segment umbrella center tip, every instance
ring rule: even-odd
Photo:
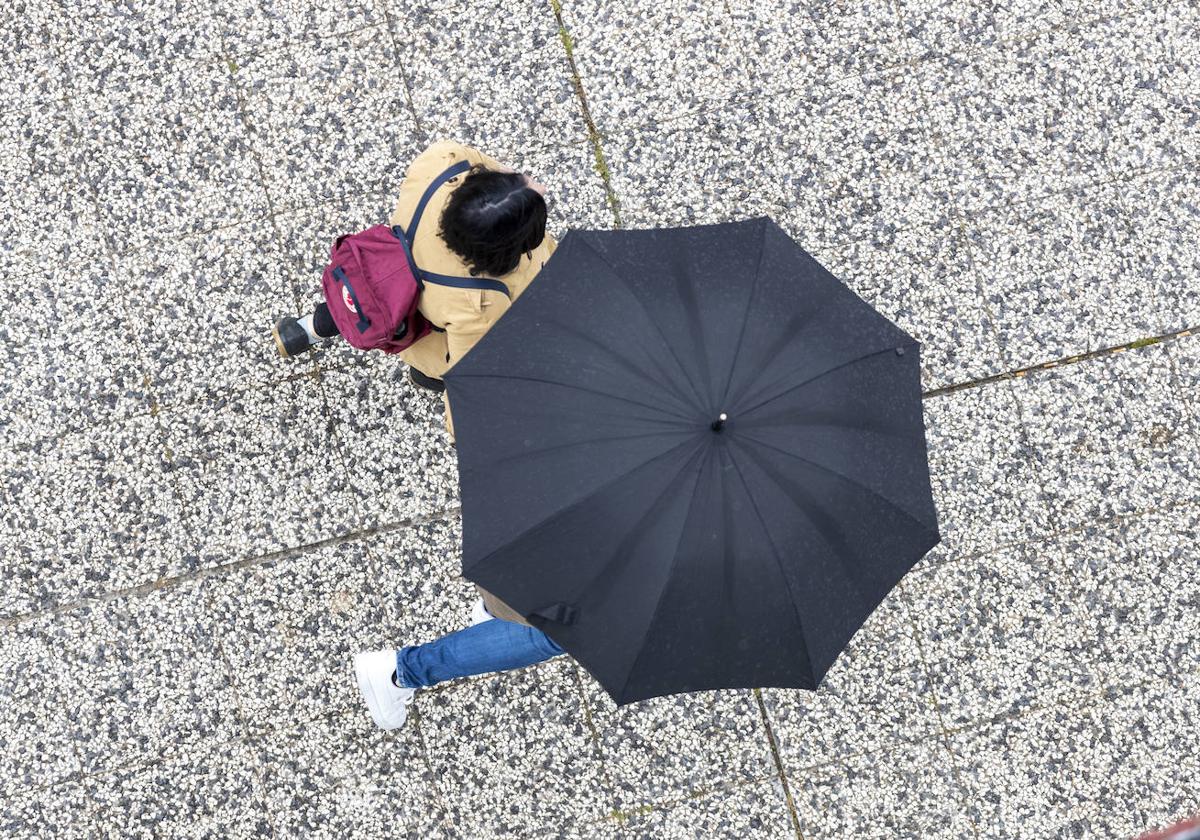
[[[722,431],[728,418],[726,413],[721,413],[718,418],[710,426],[713,431],[718,433]]]

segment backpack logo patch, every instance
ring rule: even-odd
[[[344,304],[349,311],[358,315],[358,311],[351,296],[348,286],[343,285],[341,289],[341,295]]]

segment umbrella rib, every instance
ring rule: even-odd
[[[655,379],[627,359],[617,354],[612,347],[605,344],[572,325],[558,320],[552,320],[547,323],[555,324],[567,333],[601,349],[617,362],[622,369],[644,380],[656,388],[669,387],[672,395],[681,400],[683,407],[687,408],[686,395],[677,389],[673,377],[665,376],[660,380]]]
[[[619,698],[624,698],[626,691],[640,661],[646,650],[645,642],[655,623],[679,560],[682,542],[687,523],[691,518],[697,497],[696,491],[704,471],[702,464],[693,483],[692,495],[687,514],[683,519],[684,525],[676,539],[676,547],[672,555],[671,564],[664,578],[664,583],[657,598],[644,634],[640,637],[642,643],[628,671],[619,691],[615,696]]]
[[[768,398],[748,408],[738,410],[740,415],[744,416],[819,379],[848,366],[885,353],[894,352],[894,347],[889,347],[853,358],[819,373]]]
[[[506,463],[523,460],[561,450],[578,448],[584,444],[577,441],[572,441],[532,451],[524,451],[495,460],[482,465],[469,468],[464,472],[470,473],[477,472],[483,469],[490,469]],[[680,432],[670,431],[659,431],[638,434],[591,438],[586,439],[586,444],[634,440],[651,437],[668,435],[677,436]]]
[[[742,318],[741,328],[735,346],[734,355],[720,400],[717,405],[722,405],[726,402],[740,355],[750,313],[760,282],[763,258],[765,251],[767,228],[765,221],[762,225],[762,234],[760,242],[760,249],[753,278],[753,282]]]
[[[911,439],[906,435],[900,434],[889,428],[871,424],[861,419],[850,420],[843,417],[798,417],[782,414],[742,424],[741,429],[758,429],[774,427],[825,427],[843,430],[849,429],[904,440]]]
[[[798,629],[802,640],[806,640],[804,626],[792,587],[784,568],[783,561],[778,548],[772,536],[755,498],[752,493],[749,485],[736,458],[730,457],[730,461],[738,475],[740,481],[770,546],[780,576],[788,592],[788,599],[792,606]],[[816,677],[809,659],[808,668],[815,689]]]
[[[782,333],[771,346],[766,358],[772,358],[782,354],[783,350],[796,340],[804,337],[803,329],[818,316],[839,300],[835,297],[829,296],[822,301],[815,309],[811,309],[802,313],[797,313],[788,323],[789,328],[798,320],[802,328],[794,330],[789,329]],[[735,395],[730,402],[735,403],[739,402],[744,395],[744,391]]]
[[[697,405],[702,406],[706,403],[688,373],[686,368],[678,357],[673,346],[645,304],[628,283],[615,265],[601,252],[585,238],[580,240],[603,262],[608,266],[613,276],[617,278],[642,310],[661,338],[670,355],[677,365],[681,374],[690,387],[697,400]]]
[[[693,419],[667,411],[662,407],[620,396],[604,391],[599,391],[579,385],[535,377],[509,374],[455,372],[452,376],[456,379],[475,378],[537,382],[581,391],[628,403],[675,418],[690,426],[696,425]]]
[[[752,435],[743,433],[741,436],[759,445],[800,461],[835,476],[880,500],[909,519],[928,532],[929,526],[925,523],[921,522],[917,517],[877,491],[846,475],[834,469],[802,456],[761,440]]]
[[[518,533],[510,538],[502,545],[494,549],[487,554],[471,563],[472,570],[491,559],[503,549],[547,527],[560,517],[574,510],[589,501],[599,493],[603,492],[627,478],[631,474],[642,468],[668,457],[692,441],[686,440],[653,458],[629,469],[590,491],[586,495]],[[464,575],[468,570],[464,562],[463,569]]]
[[[613,556],[601,564],[599,569],[578,589],[582,592],[592,590],[600,579],[606,576],[619,560],[631,557],[629,546],[635,542],[634,536],[640,537],[650,519],[656,512],[658,507],[671,491],[676,489],[678,481],[678,477],[667,485],[658,496],[646,508],[627,536],[623,538]],[[694,451],[686,464],[679,472],[680,477],[691,467],[702,450],[700,446]],[[686,524],[686,517],[681,524],[681,533]],[[682,532],[677,538],[681,538]]]

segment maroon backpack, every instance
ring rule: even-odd
[[[388,353],[399,353],[435,329],[418,310],[420,295],[426,283],[470,289],[489,289],[511,296],[505,283],[488,278],[446,276],[423,271],[415,263],[412,256],[412,244],[425,207],[436,190],[452,178],[470,169],[470,163],[463,161],[447,169],[429,185],[418,204],[407,231],[400,226],[375,225],[357,234],[340,236],[335,241],[322,280],[323,292],[331,315],[341,335],[354,347],[364,350],[378,349]]]

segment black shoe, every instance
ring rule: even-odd
[[[443,393],[445,390],[445,386],[442,380],[428,376],[414,368],[409,367],[409,377],[415,386],[437,393]]]
[[[273,335],[280,355],[286,358],[296,356],[312,349],[312,344],[307,333],[296,318],[291,316],[285,316],[277,321],[273,329]]]

